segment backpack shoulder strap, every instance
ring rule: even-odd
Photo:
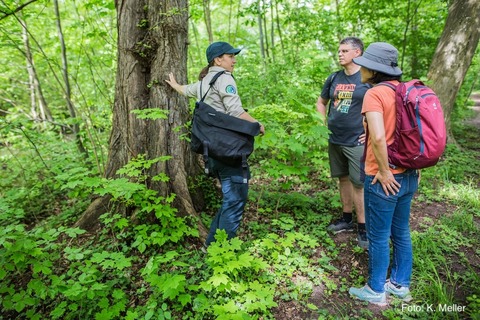
[[[368,130],[365,130],[366,137],[365,138],[365,144],[364,151],[363,155],[361,159],[360,174],[361,181],[365,181],[365,166],[367,151],[367,147],[369,138],[368,122],[366,123],[367,129]],[[389,82],[384,81],[379,83],[376,85],[381,85],[386,86],[390,88],[396,93],[397,86],[394,85]],[[400,85],[403,82],[399,82]],[[366,122],[366,117],[364,121]],[[389,166],[391,166],[390,163]]]
[[[388,87],[394,90],[395,92],[396,90],[396,86],[388,82],[381,82],[376,85],[383,85]]]
[[[340,72],[341,70],[334,72],[331,76],[330,78],[328,91],[330,94],[330,90],[333,84],[333,82],[336,77]],[[327,116],[331,115],[330,114],[331,106],[331,100],[330,103],[328,105],[328,109]]]
[[[203,102],[205,98],[208,93],[208,92],[213,85],[220,76],[225,73],[225,71],[221,71],[216,74],[215,74],[209,83],[209,87],[206,93],[202,97],[200,101],[202,101]],[[200,85],[200,90],[201,92],[202,85]]]
[[[334,72],[330,78],[329,85],[329,90],[330,90],[334,80],[338,74],[339,74],[341,70]]]

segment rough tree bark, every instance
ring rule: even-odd
[[[207,231],[198,216],[192,196],[188,188],[189,179],[197,175],[201,169],[198,163],[198,158],[191,152],[187,143],[181,136],[186,133],[182,126],[190,119],[187,99],[175,93],[164,81],[172,70],[180,83],[186,83],[188,18],[188,9],[187,0],[116,0],[118,28],[118,64],[112,129],[109,145],[109,152],[105,177],[110,178],[116,177],[116,171],[134,157],[144,153],[150,159],[169,154],[173,158],[166,162],[160,162],[150,170],[152,176],[164,171],[170,178],[169,183],[148,181],[150,188],[159,192],[160,197],[173,193],[177,194],[174,204],[181,216],[195,216],[202,239],[206,237]],[[98,217],[106,211],[105,201],[95,200],[76,225],[85,228],[93,226]],[[168,120],[141,120],[131,113],[133,109],[160,108],[169,112]],[[123,208],[123,213],[127,216],[132,213],[131,209]]]
[[[438,44],[429,70],[428,77],[432,82],[432,88],[438,95],[444,109],[446,123],[449,134],[449,140],[453,140],[450,130],[450,120],[456,96],[461,86],[467,71],[471,63],[480,39],[480,0],[454,0],[450,6],[444,30]]]

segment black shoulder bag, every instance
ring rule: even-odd
[[[258,122],[252,122],[220,112],[204,102],[203,101],[214,83],[223,72],[218,72],[212,79],[209,84],[209,88],[201,100],[196,102],[192,123],[191,140],[191,149],[198,154],[203,154],[203,158],[205,163],[205,171],[208,175],[208,157],[211,157],[228,165],[233,166],[237,166],[241,164],[244,169],[244,183],[248,183],[247,170],[248,166],[247,159],[254,150],[254,137],[260,133],[260,126]]]

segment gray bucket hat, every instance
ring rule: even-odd
[[[358,65],[362,66],[371,70],[380,72],[389,75],[394,76],[398,76],[402,75],[402,70],[399,68],[397,63],[398,59],[398,50],[393,46],[387,43],[383,42],[376,42],[369,45],[365,51],[362,56],[353,59],[353,62]]]

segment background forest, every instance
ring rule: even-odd
[[[256,150],[251,159],[253,175],[249,201],[239,237],[227,242],[222,234],[206,255],[200,251],[199,233],[189,217],[182,216],[172,205],[175,194],[160,195],[147,186],[146,180],[169,181],[166,173],[148,177],[150,167],[169,160],[168,156],[152,159],[140,154],[117,172],[118,178],[105,178],[116,80],[118,47],[116,4],[123,1],[85,0],[0,0],[0,319],[372,319],[480,319],[480,174],[480,121],[475,117],[472,99],[480,92],[480,52],[478,48],[455,100],[450,117],[450,142],[440,164],[423,172],[421,185],[411,210],[414,248],[413,301],[409,306],[393,300],[384,308],[370,306],[348,298],[348,287],[365,283],[368,254],[356,246],[355,235],[332,236],[325,228],[341,208],[336,182],[328,177],[327,132],[314,108],[325,78],[339,67],[336,54],[339,40],[346,36],[360,36],[366,44],[385,40],[398,48],[403,79],[419,78],[428,82],[429,70],[453,0],[193,0],[189,1],[187,77],[191,83],[206,64],[205,49],[211,41],[227,41],[243,50],[237,57],[235,76],[244,107],[268,129],[266,135],[256,139]],[[218,190],[210,179],[198,177],[193,186],[205,190],[201,220],[207,226],[219,204]],[[94,199],[108,194],[113,204],[88,231],[78,223]],[[163,115],[151,110],[137,115],[148,122]],[[149,51],[148,43],[138,43],[137,54]],[[464,307],[461,311],[441,309],[439,305]],[[125,216],[123,207],[136,207],[133,215]],[[138,28],[156,28],[145,21],[138,21]],[[160,80],[151,80],[148,88],[162,85]]]

